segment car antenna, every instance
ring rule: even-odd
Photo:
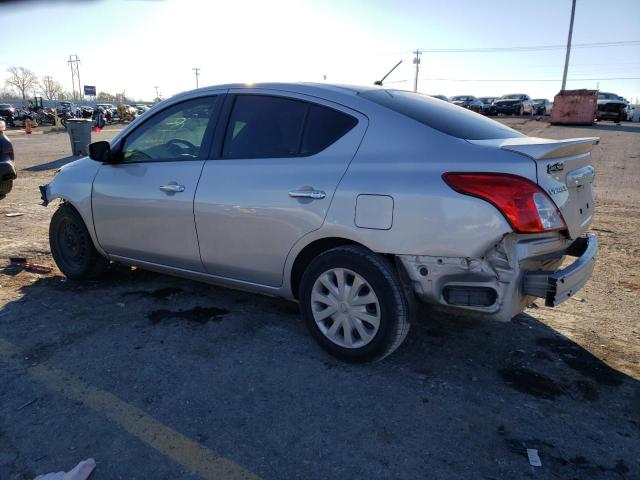
[[[384,75],[381,79],[374,82],[374,85],[381,86],[383,86],[383,83],[386,78],[402,63],[402,60],[400,60],[397,64]]]

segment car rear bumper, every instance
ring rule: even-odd
[[[508,321],[527,307],[536,297],[544,298],[547,306],[555,306],[570,297],[585,284],[592,274],[597,248],[597,238],[592,234],[573,241],[560,234],[544,237],[529,235],[510,234],[479,258],[457,257],[441,257],[402,255],[397,256],[406,271],[412,289],[418,298],[425,303],[472,311],[502,321]],[[578,258],[575,262],[564,269],[560,268],[566,255]]]
[[[4,181],[5,180],[12,180],[17,177],[17,173],[13,161],[8,160],[6,161],[0,161],[0,180]]]
[[[567,250],[566,255],[577,257],[576,261],[566,268],[552,272],[540,271],[528,271],[523,276],[523,285],[522,290],[524,294],[545,299],[545,306],[554,307],[566,300],[581,288],[590,278],[594,268],[596,255],[598,247],[597,236],[590,234],[576,240]]]

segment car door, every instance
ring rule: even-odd
[[[317,99],[291,93],[275,93],[269,90],[249,89],[230,92],[224,109],[228,110],[226,132],[221,132],[211,159],[206,162],[195,199],[194,209],[200,243],[200,253],[206,272],[217,276],[269,286],[281,286],[285,259],[296,241],[306,234],[321,227],[337,185],[358,148],[367,126],[366,117],[347,108]]]
[[[101,166],[93,182],[92,205],[95,230],[100,245],[109,255],[202,272],[193,212],[194,195],[210,145],[223,96],[222,94],[189,99],[171,105],[151,116],[115,145],[113,150],[118,162]]]

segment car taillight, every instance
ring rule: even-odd
[[[517,233],[537,233],[551,231],[564,230],[566,226],[561,214],[554,203],[543,190],[530,180],[516,175],[497,173],[446,173],[441,177],[451,188],[460,193],[482,199],[494,205],[505,217]]]

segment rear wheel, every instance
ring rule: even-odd
[[[349,361],[372,361],[382,359],[399,347],[409,331],[409,305],[394,266],[384,258],[362,247],[356,246],[343,246],[326,251],[314,259],[304,272],[300,286],[300,305],[302,314],[310,331],[323,348],[336,357]]]
[[[80,215],[71,205],[64,203],[56,211],[51,220],[49,232],[49,238],[52,255],[57,265],[64,275],[71,279],[87,279],[99,277],[108,267],[109,261],[99,254],[95,247],[88,231]]]

